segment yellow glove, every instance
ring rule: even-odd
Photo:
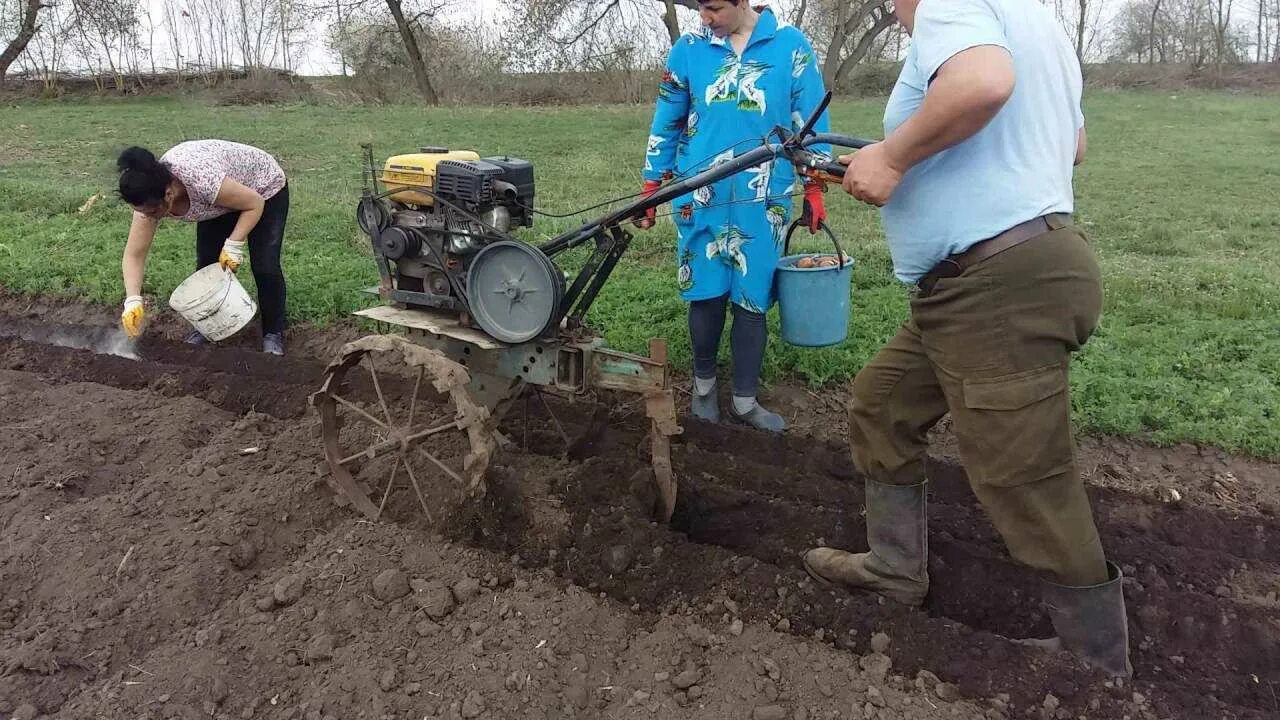
[[[125,301],[121,319],[121,325],[129,339],[136,339],[142,332],[145,316],[143,302],[141,296],[129,296]]]
[[[223,268],[233,272],[237,271],[243,259],[245,245],[245,241],[233,241],[228,238],[225,242],[219,257],[219,263]]]

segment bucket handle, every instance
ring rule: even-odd
[[[843,268],[846,263],[847,256],[843,251],[837,237],[833,231],[825,221],[819,221],[819,227],[824,230],[834,246],[838,257],[839,267]],[[798,218],[791,223],[785,238],[783,256],[790,255],[790,246],[792,237],[798,228],[803,227],[802,218]]]

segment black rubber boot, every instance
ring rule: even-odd
[[[1129,659],[1127,617],[1122,589],[1123,579],[1121,570],[1113,563],[1107,562],[1109,581],[1095,586],[1077,587],[1045,582],[1043,598],[1062,647],[1078,657],[1091,667],[1102,671],[1113,677],[1132,677],[1132,666]]]
[[[830,548],[811,549],[803,557],[804,568],[814,579],[827,584],[841,584],[848,587],[869,590],[906,605],[920,605],[928,593],[926,482],[906,486],[886,484],[866,479],[867,536],[870,552],[856,554]]]

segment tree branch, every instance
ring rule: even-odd
[[[865,57],[875,40],[880,35],[898,20],[893,13],[882,8],[878,8],[879,12],[875,17],[875,21],[871,29],[865,32],[849,55],[842,59],[835,73],[833,85],[838,85],[850,71],[854,65]]]
[[[564,46],[569,46],[573,45],[583,38],[585,35],[599,25],[609,13],[619,5],[620,0],[611,0],[594,20],[583,27],[579,31],[573,38],[567,41],[556,40],[557,44]]]

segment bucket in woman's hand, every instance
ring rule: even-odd
[[[175,288],[169,299],[170,307],[187,319],[203,336],[212,341],[220,341],[235,334],[251,321],[257,310],[256,305],[233,273],[214,263],[198,270]]]
[[[785,251],[776,268],[775,287],[780,317],[782,339],[789,344],[805,347],[820,347],[839,344],[848,337],[853,260],[843,252],[834,234],[824,223],[822,227],[835,246],[836,255],[813,253],[789,255]],[[800,225],[798,219],[787,232],[786,247],[789,251],[791,236]]]

